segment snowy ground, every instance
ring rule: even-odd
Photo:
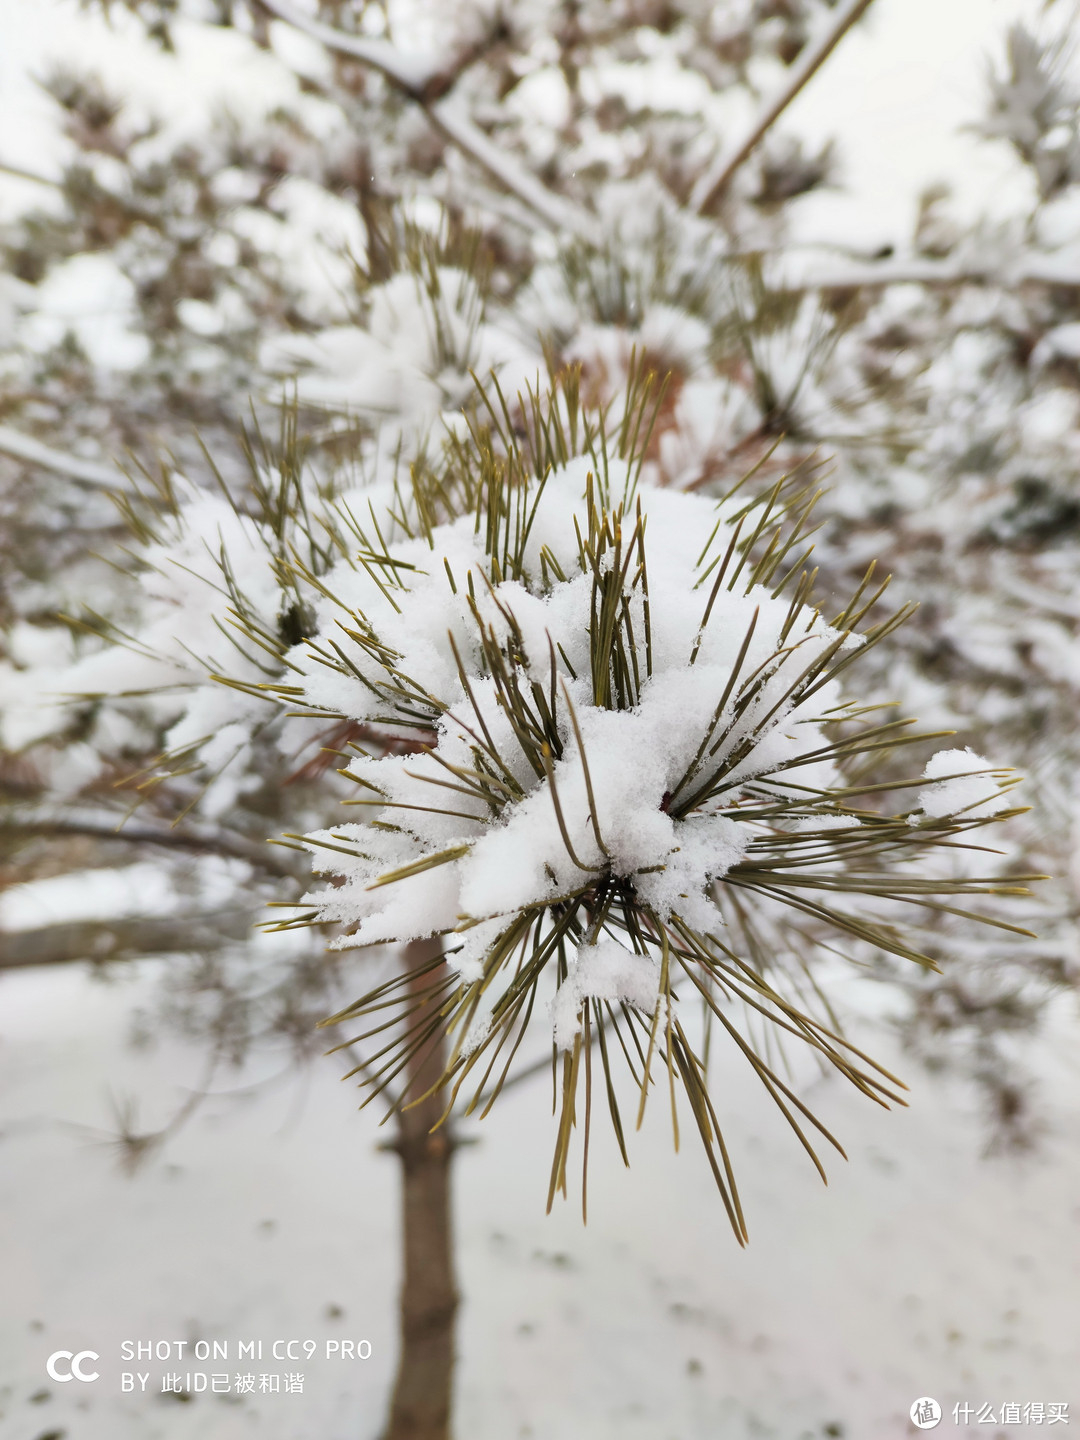
[[[911,1109],[885,1114],[836,1082],[819,1083],[810,1098],[848,1147],[826,1191],[755,1087],[737,1067],[716,1086],[744,1191],[752,1244],[739,1251],[695,1143],[674,1157],[663,1106],[650,1111],[625,1173],[603,1138],[593,1157],[588,1228],[574,1199],[543,1215],[552,1126],[543,1078],[507,1096],[459,1159],[456,1198],[462,1310],[456,1433],[471,1440],[746,1440],[836,1436],[880,1440],[917,1433],[906,1417],[913,1399],[931,1394],[946,1408],[942,1434],[993,1436],[1027,1434],[1027,1426],[975,1422],[983,1404],[1071,1402],[1073,1423],[1080,1417],[1076,1354],[1080,1325],[1080,1126],[1076,1021],[1062,1014],[1041,1062],[1048,1133],[1034,1157],[986,1160],[970,1095],[883,1052],[912,1084]],[[163,1120],[200,1081],[201,1055],[173,1044],[142,1052],[127,1045],[132,1009],[152,994],[156,966],[145,963],[103,985],[79,967],[4,975],[0,984],[0,1276],[0,1440],[216,1440],[255,1433],[268,1440],[376,1440],[394,1359],[395,1162],[376,1150],[377,1127],[327,1058],[306,1078],[210,1100],[134,1177],[124,1174],[106,1140],[114,1105],[137,1094],[142,1125]],[[199,1395],[184,1404],[159,1391],[166,1372],[304,1373],[302,1394]],[[97,1383],[52,1383],[45,1360],[59,1349],[97,1351]],[[188,1340],[187,1360],[123,1362],[122,1341]],[[275,1339],[318,1342],[312,1361],[271,1360]],[[370,1341],[370,1360],[325,1359],[326,1340]],[[196,1339],[230,1343],[227,1365],[190,1360]],[[236,1341],[263,1340],[265,1362],[234,1363]],[[122,1372],[150,1373],[146,1396],[121,1393]],[[956,1403],[972,1406],[969,1426],[953,1424]]]

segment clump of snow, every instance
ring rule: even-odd
[[[833,681],[803,701],[798,682],[809,664],[844,638],[813,613],[785,637],[790,601],[743,582],[714,589],[715,567],[735,534],[725,504],[636,482],[625,462],[575,457],[530,492],[531,524],[519,574],[502,580],[487,552],[484,529],[470,513],[435,526],[427,539],[392,539],[385,552],[402,584],[390,586],[374,566],[342,561],[330,571],[315,606],[316,637],[288,652],[290,694],[327,716],[385,726],[405,693],[415,698],[398,713],[430,713],[430,739],[420,753],[355,757],[345,769],[365,818],[312,833],[308,845],[336,882],[305,897],[323,920],[344,926],[338,947],[452,935],[449,962],[467,985],[484,979],[488,954],[518,915],[570,903],[605,876],[665,925],[674,918],[707,936],[724,926],[712,886],[743,860],[761,828],[738,818],[745,786],[767,782],[782,796],[786,777],[825,791],[838,780],[831,760],[803,758],[823,746],[821,720],[841,699]],[[639,682],[631,704],[598,697],[594,655],[595,575],[582,561],[578,537],[589,533],[589,495],[628,541],[640,505],[648,579],[648,614],[643,587],[625,570],[622,602],[632,631]],[[530,704],[549,707],[558,730],[543,768],[529,758],[481,643],[485,633]],[[646,1002],[627,978],[627,964],[651,975],[652,960],[630,955],[615,968],[618,944],[601,939],[561,1004],[589,995]],[[738,703],[742,679],[758,674],[757,692]],[[723,793],[711,793],[710,782],[725,773]],[[379,524],[384,536],[395,532],[387,513]]]
[[[148,359],[149,341],[132,328],[135,318],[135,292],[131,281],[109,256],[86,254],[76,255],[57,266],[37,288],[36,310],[22,323],[21,334],[25,344],[34,352],[58,345],[70,332],[94,365],[123,372],[134,370]]]
[[[968,747],[937,752],[926,765],[923,778],[937,782],[918,792],[919,805],[925,815],[937,818],[959,814],[991,814],[1005,807],[992,775],[993,765]]]
[[[649,1014],[654,1010],[659,997],[660,967],[655,957],[631,952],[615,940],[603,939],[598,944],[578,947],[568,959],[568,976],[559,988],[552,1009],[555,1043],[562,1049],[572,1049],[581,1025],[580,1013],[583,1003],[593,999],[614,1002],[623,1002]]]
[[[439,266],[428,284],[416,274],[402,273],[373,288],[368,298],[369,316],[366,326],[339,326],[311,336],[283,335],[264,346],[262,364],[271,371],[300,373],[301,394],[311,402],[328,405],[355,404],[390,415],[413,416],[436,413],[439,407],[438,377],[451,360],[463,372],[477,362],[476,335],[482,307],[475,281],[462,270]]]

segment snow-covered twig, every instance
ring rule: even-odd
[[[902,258],[860,263],[852,262],[833,269],[823,266],[819,271],[810,267],[798,278],[785,277],[775,282],[779,288],[790,291],[811,290],[841,290],[904,284],[949,288],[967,284],[999,286],[1004,289],[1013,289],[1028,284],[1041,284],[1067,288],[1080,288],[1080,268],[1073,264],[1058,265],[1051,256],[1029,256],[1015,266],[988,265],[985,269],[969,264],[916,258]]]
[[[594,241],[596,228],[593,218],[547,188],[495,144],[462,110],[459,103],[449,96],[425,108],[434,125],[448,140],[482,167],[501,186],[519,199],[555,229],[565,231],[585,241]]]
[[[868,8],[872,0],[848,0],[831,25],[815,44],[808,46],[803,58],[796,64],[788,80],[766,104],[744,137],[718,159],[714,165],[700,177],[693,189],[690,199],[691,208],[698,214],[707,213],[723,193],[735,172],[745,161],[778,118],[804,87],[828,57],[844,35]]]
[[[328,48],[349,56],[382,74],[399,88],[419,98],[437,74],[437,70],[420,57],[403,51],[398,47],[384,40],[344,33],[305,14],[286,0],[259,0],[260,5],[272,15],[315,39]]]
[[[296,869],[285,856],[270,848],[235,832],[213,825],[190,823],[175,827],[143,821],[119,826],[123,819],[112,812],[42,807],[9,812],[2,821],[2,828],[26,833],[78,835],[90,836],[136,844],[148,844],[203,853],[210,853],[243,860],[263,871],[279,876],[293,875]]]
[[[285,0],[258,0],[266,11],[335,51],[374,69],[420,105],[442,135],[490,175],[500,186],[516,196],[551,227],[586,239],[591,238],[595,227],[591,216],[548,189],[511,156],[502,151],[464,112],[459,102],[441,92],[442,70],[407,54],[385,41],[346,34],[303,14]]]
[[[22,461],[37,465],[73,480],[80,484],[96,488],[117,489],[123,485],[123,473],[113,467],[76,457],[52,448],[7,426],[0,425],[0,452]]]

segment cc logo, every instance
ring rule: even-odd
[[[99,1377],[99,1372],[84,1373],[81,1367],[83,1361],[97,1361],[99,1357],[98,1353],[87,1350],[74,1354],[70,1351],[62,1350],[53,1353],[48,1359],[46,1367],[49,1375],[54,1381],[65,1383],[73,1379],[85,1382],[96,1381]],[[61,1371],[59,1362],[70,1361],[66,1374]]]

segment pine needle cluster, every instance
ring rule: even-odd
[[[1026,876],[1003,877],[954,863],[974,830],[1018,813],[1004,798],[1015,779],[964,752],[946,751],[915,775],[898,763],[909,748],[936,739],[850,686],[850,672],[909,616],[910,606],[870,623],[884,589],[870,570],[847,604],[827,622],[814,600],[807,539],[815,491],[801,471],[745,498],[742,486],[717,501],[655,488],[641,478],[652,420],[663,397],[640,365],[618,403],[595,412],[582,404],[574,370],[510,403],[493,381],[437,459],[413,465],[409,480],[371,489],[363,515],[351,501],[332,506],[331,549],[284,543],[275,558],[284,591],[305,617],[303,638],[248,625],[248,639],[279,662],[279,678],[232,682],[300,714],[333,720],[359,820],[288,838],[332,878],[280,927],[335,923],[339,948],[441,937],[444,952],[384,981],[324,1023],[364,1023],[339,1049],[357,1046],[366,1102],[383,1095],[395,1110],[421,1097],[392,1087],[436,1036],[446,1037],[445,1108],[487,1114],[510,1076],[530,1026],[548,1025],[559,1118],[548,1200],[565,1187],[573,1130],[583,1123],[586,1163],[595,1082],[600,1083],[621,1154],[628,1158],[616,1065],[630,1070],[639,1125],[654,1086],[667,1091],[677,1138],[682,1090],[737,1238],[746,1240],[745,1220],[707,1071],[713,1033],[724,1035],[745,1058],[825,1178],[811,1132],[842,1148],[779,1073],[776,1040],[798,1041],[876,1103],[901,1102],[901,1083],[845,1038],[812,977],[815,959],[885,952],[931,970],[939,966],[920,941],[918,917],[947,913],[1017,930],[998,916],[970,912],[968,897],[1025,893]],[[231,619],[241,632],[248,610],[239,605]]]

